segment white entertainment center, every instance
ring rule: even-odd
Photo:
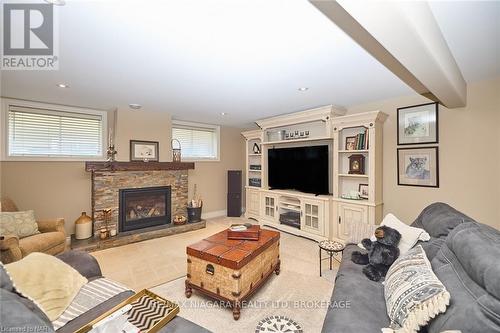
[[[318,108],[256,121],[260,129],[242,132],[246,140],[246,206],[245,217],[253,219],[263,225],[267,225],[278,229],[317,240],[332,239],[344,241],[349,238],[350,223],[357,222],[372,224],[380,223],[382,216],[382,135],[383,123],[388,116],[378,111],[348,115],[330,105]],[[329,152],[329,195],[319,195],[292,190],[270,189],[268,182],[268,150],[278,148],[308,147],[306,146],[327,145]],[[362,161],[360,173],[350,170],[350,160],[356,159],[357,167]],[[360,183],[365,193],[364,198],[355,199],[352,194],[360,190]],[[346,141],[354,141],[354,137],[360,139],[358,145],[346,145]],[[287,220],[286,216],[296,216],[295,221],[291,222]]]

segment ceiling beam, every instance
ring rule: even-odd
[[[428,4],[424,2],[368,1],[336,0],[309,0],[312,4],[363,48],[387,68],[418,93],[440,103],[449,108],[463,107],[466,103],[466,83],[454,58],[445,40]]]

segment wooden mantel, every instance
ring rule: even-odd
[[[87,161],[85,164],[85,169],[90,172],[97,171],[142,171],[165,170],[182,170],[195,169],[195,165],[194,162],[127,162],[108,162]]]

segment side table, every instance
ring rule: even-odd
[[[333,260],[335,254],[339,252],[343,253],[343,251],[345,247],[345,245],[337,241],[327,240],[323,240],[318,243],[319,249],[319,260],[320,278],[322,275],[322,261],[326,259],[329,259],[330,263],[330,270],[332,270],[332,258]],[[322,258],[322,250],[326,251],[329,255],[330,256],[326,258]],[[336,258],[334,259],[337,260],[340,264],[340,260]]]

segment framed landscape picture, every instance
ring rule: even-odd
[[[159,142],[153,141],[148,141],[130,140],[130,161],[159,161]]]
[[[439,173],[438,146],[433,147],[401,148],[397,148],[398,168],[398,185],[430,187],[439,187]]]
[[[429,104],[424,104],[399,108],[397,110],[398,135],[397,140],[397,145],[421,144],[438,143],[438,103],[427,103]]]

